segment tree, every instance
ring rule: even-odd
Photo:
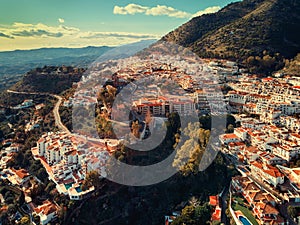
[[[56,184],[55,183],[51,181],[52,182],[49,182],[45,189],[45,192],[48,194],[50,194],[51,190],[53,190],[55,188]]]
[[[8,212],[7,210],[8,214],[12,214],[16,212],[16,206],[13,204],[9,204],[8,207]]]
[[[229,124],[227,128],[227,133],[233,133],[234,131],[234,126],[231,124]]]
[[[45,186],[43,185],[45,184],[39,183],[35,184],[31,189],[30,194],[31,198],[35,199],[37,197],[43,193],[44,193]]]
[[[25,203],[25,196],[23,191],[22,190],[18,199],[18,205],[21,206]]]
[[[29,225],[30,224],[30,220],[28,216],[23,216],[25,217],[22,217],[20,221],[20,225]]]
[[[264,57],[263,55],[262,64],[263,66],[267,68],[268,68],[268,69],[273,67],[275,62],[276,62],[275,58],[270,56],[271,55],[265,55]]]
[[[195,207],[191,206],[186,206],[182,211],[181,215],[175,219],[172,223],[174,225],[183,225],[181,224],[191,225],[196,224],[196,222],[194,218],[195,211]]]
[[[246,59],[246,63],[248,67],[250,67],[254,65],[256,61],[254,56],[250,56]]]
[[[146,112],[145,119],[146,125],[149,125],[151,123],[152,119],[150,110],[148,108],[147,114]]]
[[[209,144],[210,134],[211,134],[210,130],[206,130],[204,131],[204,135],[205,141],[204,146],[201,147],[203,147],[207,146],[208,142]]]
[[[33,219],[36,224],[40,224],[40,216],[39,216],[35,214],[33,217]]]
[[[180,147],[177,151],[177,153],[173,162],[173,166],[179,168],[183,175],[186,176],[198,173],[198,167],[200,163],[203,153],[209,141],[210,135],[210,130],[206,130],[200,127],[200,123],[198,122],[196,123],[189,123],[187,127],[183,130],[183,134],[186,136],[186,140]]]
[[[2,223],[3,224],[10,224],[9,221],[9,217],[7,212],[1,212],[0,215],[0,220]]]
[[[296,218],[297,214],[297,209],[296,208],[292,206],[288,206],[287,210],[289,215],[293,218]]]
[[[94,171],[89,172],[86,177],[86,178],[83,183],[81,187],[83,189],[81,190],[86,190],[93,186],[94,186],[96,190],[97,189],[101,186],[101,181],[99,173],[97,171],[93,170]]]
[[[132,123],[132,128],[131,126],[132,130],[132,134],[137,138],[140,138],[140,125],[138,121],[139,120],[135,121]]]
[[[189,200],[189,204],[195,207],[199,206],[200,205],[200,201],[194,196],[190,198],[192,199]]]
[[[195,215],[197,219],[197,221],[201,224],[205,224],[208,220],[209,222],[209,220],[211,216],[211,206],[207,203],[205,203],[205,204],[201,206],[197,206],[195,209]]]
[[[47,180],[48,176],[48,175],[45,169],[44,168],[40,168],[37,173],[37,177],[44,182]]]
[[[205,205],[199,205],[195,206],[191,205],[184,207],[180,216],[175,219],[172,224],[173,225],[180,225],[184,224],[189,225],[202,224],[206,224],[208,220],[209,221],[211,214],[211,208],[209,204],[207,203],[203,204]]]
[[[200,128],[199,131],[199,139],[201,146],[204,146],[205,144],[205,130],[202,128]]]

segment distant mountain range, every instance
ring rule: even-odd
[[[45,65],[49,65],[58,66],[65,65],[79,67],[86,67],[100,56],[106,52],[112,49],[112,47],[102,46],[104,47],[96,47],[74,48],[44,48],[33,50],[20,50],[5,52],[0,52],[0,90],[9,87],[18,81],[28,71],[37,67],[42,67]]]
[[[105,46],[99,47],[71,48],[44,48],[33,50],[20,50],[4,52],[0,52],[0,91],[10,87],[23,78],[23,75],[29,71],[38,67],[51,66],[60,66],[64,65],[67,66],[87,68],[92,65],[93,62],[99,62],[111,59],[116,59],[128,57],[156,42],[158,40],[143,40],[135,43],[114,47],[109,47]]]
[[[209,14],[194,18],[168,34],[162,38],[162,40],[176,43],[190,49],[201,57],[212,57],[236,60],[241,62],[251,56],[257,56],[262,57],[268,54],[272,56],[279,55],[288,59],[295,57],[300,51],[300,0],[245,0],[240,2],[232,3],[217,12],[213,14]]]
[[[272,71],[281,69],[285,66],[294,73],[300,73],[297,69],[299,57],[292,60],[300,51],[300,0],[244,0],[239,2],[231,3],[216,13],[203,15],[192,19],[178,28],[163,37],[162,40],[175,43],[188,48],[195,53],[204,58],[219,58],[237,61],[244,64],[253,72],[271,73]],[[63,65],[79,67],[86,67],[96,60],[101,61],[114,58],[121,58],[129,56],[156,41],[154,40],[149,40],[118,48],[104,47],[68,48],[46,48],[34,50],[5,52],[0,52],[0,90],[10,86],[20,79],[23,74],[34,68],[46,65],[59,66]],[[292,63],[288,64],[286,59],[290,60]]]

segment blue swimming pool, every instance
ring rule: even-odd
[[[69,190],[67,189],[71,188],[73,183],[67,183],[69,184],[64,184],[66,189]]]
[[[82,191],[80,187],[77,187],[75,188],[78,193],[82,192]]]
[[[241,221],[243,225],[252,225],[252,224],[247,218],[243,216],[239,216],[239,220]]]

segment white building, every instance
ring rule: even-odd
[[[276,186],[279,184],[283,184],[284,182],[284,175],[275,167],[257,162],[258,161],[250,162],[251,174],[260,179],[262,179],[274,186]]]

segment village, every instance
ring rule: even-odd
[[[236,123],[230,132],[220,136],[220,151],[227,156],[230,161],[234,163],[241,175],[233,178],[229,189],[230,197],[228,206],[231,215],[237,224],[263,224],[269,223],[286,224],[285,217],[279,209],[284,204],[300,204],[300,166],[299,162],[300,150],[300,121],[299,117],[300,109],[300,80],[296,78],[277,74],[271,77],[264,78],[246,73],[234,63],[227,61],[202,60],[200,64],[182,62],[178,59],[176,64],[171,64],[172,60],[166,58],[159,63],[154,60],[137,63],[133,57],[112,73],[108,73],[107,77],[102,77],[105,82],[105,89],[112,87],[121,92],[131,81],[145,79],[148,83],[145,87],[138,83],[131,84],[130,89],[136,92],[130,104],[131,110],[140,123],[145,123],[145,118],[149,113],[157,123],[165,120],[167,114],[175,112],[181,116],[200,115],[209,115],[216,116],[229,113],[234,116]],[[75,201],[89,197],[95,189],[94,185],[83,189],[82,185],[88,173],[95,170],[103,180],[107,175],[107,162],[112,153],[118,150],[122,140],[107,138],[96,139],[83,134],[71,132],[57,131],[43,134],[31,151],[34,159],[41,162],[47,173],[49,179],[55,183],[57,191]],[[100,75],[96,69],[80,82],[76,84],[78,89],[74,96],[63,100],[62,105],[66,107],[78,106],[87,107],[93,104],[99,104],[97,97],[98,90],[103,89],[103,84],[89,82]],[[25,192],[25,200],[30,206],[30,198],[26,193],[28,183],[32,182],[32,176],[24,169],[15,170],[6,166],[12,155],[18,151],[18,145],[14,143],[8,143],[5,154],[1,156],[1,179],[8,181]],[[56,218],[60,206],[46,199],[42,205],[33,207],[33,213],[41,218],[41,224],[46,224]],[[113,111],[113,106],[101,101],[101,113],[105,112],[109,121],[122,123],[122,127],[130,126],[130,118],[126,119],[119,111],[126,108],[125,102],[116,106],[118,110]],[[211,196],[210,202],[214,209],[212,213],[212,221],[221,221],[221,207],[219,196]],[[153,83],[160,80],[168,86],[174,83],[179,86],[178,91],[164,90],[159,83]],[[28,123],[28,130],[36,128],[41,118],[37,116]],[[33,101],[28,99],[14,109],[34,107]],[[249,207],[252,218],[242,210],[240,205]],[[145,138],[145,125],[136,137]],[[166,217],[166,223],[172,223],[172,217]],[[35,106],[37,111],[45,105],[40,104]],[[87,81],[93,86],[86,86]]]

